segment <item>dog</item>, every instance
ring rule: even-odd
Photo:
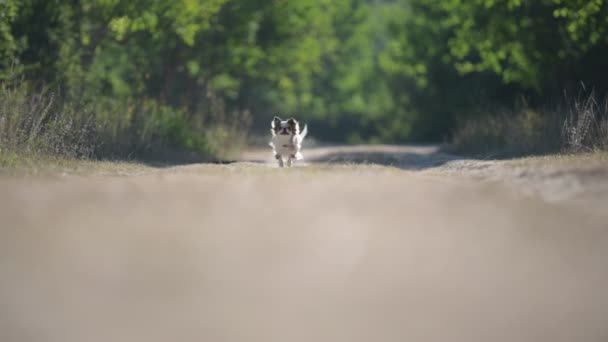
[[[288,167],[292,166],[294,161],[303,159],[303,155],[300,152],[303,140],[307,134],[307,125],[305,125],[303,130],[300,132],[298,121],[292,118],[285,120],[275,116],[271,122],[271,128],[272,138],[269,144],[273,149],[274,156],[278,163],[279,167],[284,167],[285,160]]]

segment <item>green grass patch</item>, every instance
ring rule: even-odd
[[[68,175],[100,175],[115,176],[150,173],[158,169],[140,163],[134,162],[111,161],[78,159],[51,156],[28,154],[22,154],[11,151],[4,151],[0,150],[0,175],[19,176],[45,176]]]

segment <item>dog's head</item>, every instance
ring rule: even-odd
[[[291,136],[299,134],[299,123],[295,119],[291,118],[287,120],[283,120],[280,118],[275,116],[271,123],[271,130],[273,135],[284,135]]]

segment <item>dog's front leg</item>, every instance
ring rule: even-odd
[[[292,156],[289,156],[287,160],[287,165],[288,167],[292,167],[293,163],[293,161]]]
[[[284,167],[284,164],[282,156],[283,155],[277,154],[275,156],[276,160],[277,159],[279,167]]]

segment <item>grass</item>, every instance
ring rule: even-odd
[[[221,106],[209,107],[205,113],[190,113],[185,110],[162,105],[152,99],[122,100],[91,94],[78,97],[54,93],[48,89],[33,89],[28,82],[16,80],[0,81],[0,150],[13,152],[27,159],[43,158],[76,159],[140,159],[163,161],[184,159],[200,161],[224,157],[237,150],[245,141],[248,124],[247,113],[224,113]],[[14,162],[5,155],[7,165]]]
[[[582,168],[596,166],[608,166],[608,151],[598,150],[588,152],[580,153],[566,153],[527,157],[523,158],[519,158],[508,161],[508,165],[519,167],[519,166],[528,167],[549,167],[572,168]]]
[[[79,159],[51,156],[31,155],[33,154],[24,155],[16,153],[12,151],[0,151],[0,175],[15,176],[46,176],[69,175],[87,175],[116,176],[142,174],[154,172],[156,169],[147,165],[135,162],[127,162]]]
[[[580,96],[576,99],[566,98],[564,105],[548,110],[537,110],[529,108],[524,108],[517,110],[495,110],[489,114],[485,113],[475,120],[468,120],[455,132],[450,152],[480,156],[507,157],[527,155],[566,153],[586,153],[594,151],[608,151],[608,99],[599,102],[593,92],[586,97]]]

